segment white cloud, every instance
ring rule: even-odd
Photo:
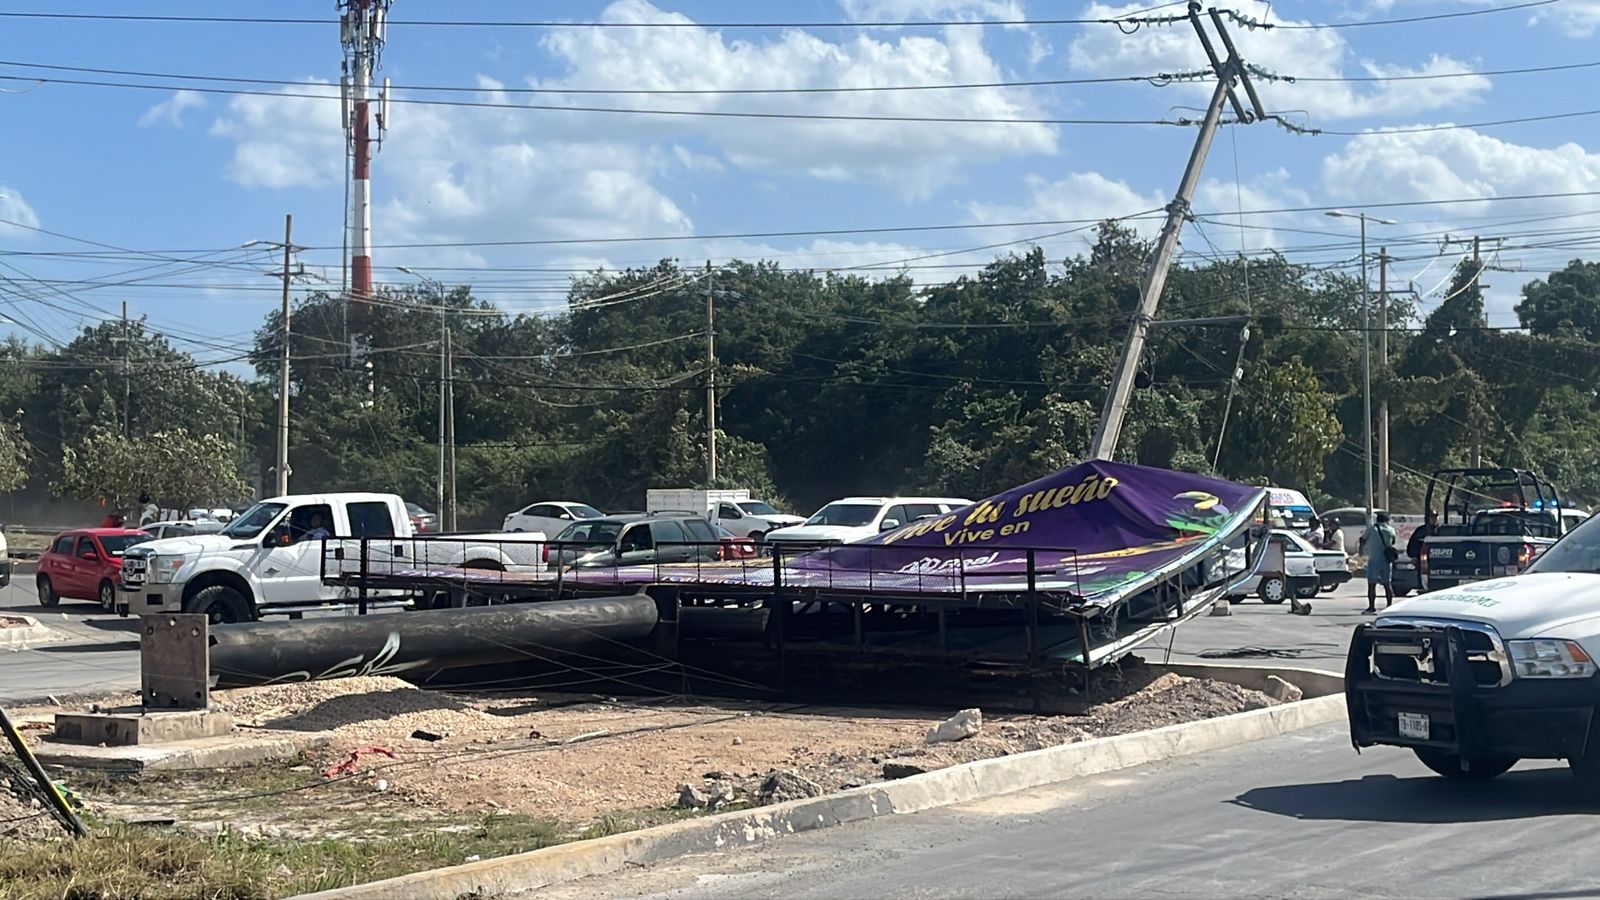
[[[139,127],[146,127],[164,121],[175,127],[182,127],[182,118],[185,111],[202,107],[206,104],[204,96],[194,91],[179,89],[169,98],[152,105],[138,120]]]
[[[32,232],[26,229],[39,228],[40,220],[36,212],[26,201],[19,190],[0,184],[0,219],[6,220],[0,223],[0,234],[9,237],[32,237]]]
[[[1017,0],[841,0],[841,6],[851,21],[927,21],[1018,20],[1026,17],[1022,3]]]
[[[1301,81],[1293,84],[1259,78],[1253,79],[1268,111],[1309,110],[1313,126],[1320,121],[1378,115],[1407,114],[1466,106],[1479,100],[1492,84],[1485,76],[1471,76],[1436,80],[1376,82],[1364,85],[1336,82]],[[1303,79],[1356,76],[1363,77],[1471,72],[1469,65],[1439,53],[1408,65],[1360,59],[1339,32],[1325,29],[1259,31],[1233,27],[1229,31],[1245,61],[1277,74]],[[1123,75],[1208,69],[1209,62],[1192,28],[1175,26],[1162,28],[1142,28],[1130,36],[1112,28],[1084,29],[1069,47],[1070,65],[1080,72],[1101,75]],[[1258,19],[1282,22],[1262,0],[1242,0],[1240,12]],[[1137,3],[1121,7],[1094,3],[1084,12],[1087,17],[1121,16],[1143,7]],[[1213,90],[1209,79],[1175,86],[1187,100],[1200,102]]]
[[[886,41],[861,34],[834,42],[796,29],[754,40],[732,40],[705,28],[563,29],[545,39],[544,47],[569,69],[564,77],[535,83],[542,86],[727,89],[766,86],[777,88],[867,87],[1004,80],[1004,72],[984,47],[982,29],[950,28],[941,35],[908,34]],[[669,140],[691,133],[714,147],[733,165],[746,169],[802,174],[821,179],[871,181],[890,185],[906,198],[920,198],[956,178],[964,165],[1022,155],[1055,153],[1058,139],[1054,128],[1033,124],[976,124],[864,121],[812,121],[573,114],[545,116],[546,127],[562,135],[591,139]],[[1037,119],[1042,114],[1029,91],[988,88],[956,91],[861,92],[841,94],[622,96],[584,105],[721,112],[752,111],[799,114]],[[606,22],[692,22],[687,16],[663,11],[642,0],[618,0],[600,16]]]
[[[1392,200],[1501,197],[1600,190],[1600,156],[1573,142],[1552,147],[1519,145],[1467,129],[1409,134],[1378,131],[1351,139],[1342,151],[1329,155],[1322,164],[1322,189],[1337,202],[1358,203],[1375,199]],[[1596,210],[1593,197],[1452,204],[1387,211],[1383,214],[1401,221],[1394,231],[1429,232],[1450,231],[1463,237],[1477,233],[1494,238],[1497,220],[1513,230],[1574,228],[1585,229]],[[1581,247],[1518,247],[1514,241],[1498,262],[1512,268],[1519,264],[1530,269],[1558,267],[1584,251]],[[1531,276],[1497,275],[1487,299],[1492,310],[1504,317],[1516,298],[1516,288]],[[1517,219],[1564,217],[1541,224],[1508,225]]]
[[[235,141],[234,155],[229,167],[229,176],[242,186],[272,188],[321,187],[342,182],[345,155],[338,87],[319,81],[309,81],[270,95],[237,96],[230,101],[228,113],[213,123],[210,134]]]
[[[724,164],[716,158],[708,155],[696,153],[681,145],[674,145],[672,149],[674,156],[683,167],[691,172],[712,173],[722,173],[725,169]]]
[[[1093,222],[1161,210],[1169,200],[1158,191],[1141,193],[1123,181],[1111,179],[1097,172],[1078,172],[1053,181],[1034,175],[1025,177],[1025,192],[1030,200],[1022,205],[973,203],[968,207],[974,221],[985,223],[1044,221],[1085,224],[991,228],[977,233],[978,240],[985,244],[1033,239],[1049,249],[1052,260],[1072,255],[1094,245]],[[1139,218],[1125,223],[1144,237],[1153,237],[1160,228],[1160,216]],[[1052,237],[1046,235],[1067,230],[1073,233]]]

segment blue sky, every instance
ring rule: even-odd
[[[376,280],[408,284],[402,264],[451,283],[470,282],[509,310],[534,311],[559,302],[569,271],[678,257],[686,262],[766,257],[797,267],[883,266],[920,256],[919,280],[942,279],[997,252],[955,250],[1037,238],[1053,260],[1081,251],[1085,235],[1067,225],[759,238],[710,238],[706,235],[1091,219],[1155,210],[1168,201],[1194,137],[1189,127],[746,119],[394,104],[389,135],[373,169]],[[0,81],[0,218],[82,241],[0,223],[0,305],[58,340],[127,304],[203,359],[229,359],[276,301],[267,251],[236,249],[250,240],[281,240],[283,214],[294,213],[300,257],[321,286],[339,286],[344,157],[337,102],[281,95],[325,92],[337,80],[340,50],[336,25],[207,24],[0,18],[0,75],[157,84],[154,90]],[[1186,23],[1123,33],[1109,25],[883,28],[483,28],[404,25],[418,19],[650,22],[847,22],[1099,18],[1149,8],[1052,0],[812,0],[772,3],[619,0],[613,3],[395,0],[382,69],[404,99],[438,98],[405,87],[455,85],[479,90],[450,97],[491,103],[1011,119],[1174,119],[1205,103],[1208,85],[1128,83],[840,94],[645,96],[500,94],[499,88],[744,88],[964,84],[1151,75],[1195,69],[1204,57]],[[1492,76],[1472,72],[1595,62],[1600,0],[1560,0],[1524,9],[1422,23],[1232,32],[1246,60],[1285,76],[1335,78],[1433,74],[1449,78],[1361,83],[1256,81],[1265,105],[1299,123],[1352,135],[1295,136],[1267,122],[1221,131],[1184,238],[1185,253],[1208,256],[1270,246],[1317,265],[1353,265],[1355,223],[1310,212],[1231,217],[1235,211],[1600,191],[1600,116],[1415,133],[1405,128],[1590,110],[1595,69]],[[1386,208],[1368,238],[1401,258],[1393,277],[1426,292],[1447,275],[1460,247],[1439,248],[1442,234],[1508,236],[1493,260],[1513,272],[1491,272],[1491,322],[1509,323],[1518,285],[1591,250],[1600,228],[1600,196]],[[1238,3],[1231,8],[1267,22],[1341,24],[1492,8],[1506,0],[1422,0]],[[223,3],[8,0],[0,11],[334,18],[332,2]],[[18,68],[17,63],[280,80],[293,86],[188,82],[198,88],[248,88],[264,96],[172,91],[175,80]],[[490,247],[484,241],[565,240],[561,245]],[[655,243],[584,243],[637,236],[677,238]]]

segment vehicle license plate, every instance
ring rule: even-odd
[[[1401,737],[1419,740],[1428,740],[1430,736],[1430,720],[1429,715],[1404,712],[1398,712],[1398,730]]]

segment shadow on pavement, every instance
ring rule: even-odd
[[[1598,806],[1577,796],[1571,774],[1563,767],[1509,773],[1485,784],[1454,783],[1438,776],[1398,777],[1390,775],[1369,775],[1356,780],[1254,788],[1227,802],[1250,809],[1305,820],[1330,820],[1430,824],[1486,822],[1560,815],[1593,815]]]
[[[94,641],[60,645],[41,644],[33,648],[36,652],[51,654],[64,654],[138,651],[140,644],[137,638],[123,641]]]
[[[1600,885],[1588,888],[1559,891],[1549,891],[1507,894],[1486,895],[1475,900],[1567,900],[1567,898],[1591,898],[1600,896]]]

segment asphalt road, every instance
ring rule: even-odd
[[[1600,837],[1599,806],[1578,802],[1565,766],[1527,763],[1486,785],[1459,785],[1430,774],[1405,751],[1383,747],[1356,754],[1341,725],[1320,727],[1222,752],[1159,763],[987,801],[786,837],[754,848],[687,858],[539,892],[539,898],[661,897],[665,898],[1002,897],[1441,897],[1562,898],[1600,896],[1600,859],[1580,850]]]
[[[46,643],[18,651],[0,649],[0,702],[10,704],[49,697],[138,690],[139,672],[137,620],[104,613],[95,603],[64,600],[54,609],[42,609],[36,598],[32,567],[15,573],[12,584],[0,590],[0,612],[15,612],[31,615],[66,639],[60,642]]]
[[[1366,604],[1366,581],[1358,579],[1311,600],[1312,615],[1303,617],[1289,614],[1289,604],[1268,605],[1253,597],[1233,606],[1231,617],[1201,616],[1182,625],[1171,634],[1142,648],[1136,653],[1148,661],[1209,662],[1248,664],[1274,664],[1320,669],[1342,674],[1351,631],[1355,623],[1372,618],[1361,614]],[[1273,651],[1269,654],[1238,653],[1247,648]],[[1223,655],[1208,657],[1204,654],[1219,652]],[[1376,603],[1382,608],[1381,592]]]

